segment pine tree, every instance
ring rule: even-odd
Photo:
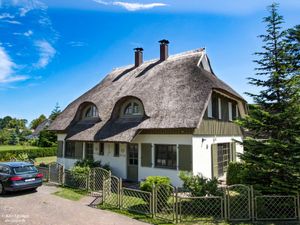
[[[266,24],[266,34],[259,36],[263,42],[262,51],[254,54],[259,58],[253,62],[257,62],[256,75],[259,77],[249,78],[249,83],[255,86],[260,90],[258,94],[248,93],[253,99],[255,103],[250,109],[249,115],[245,118],[239,121],[240,125],[251,133],[252,139],[246,139],[244,144],[245,150],[244,154],[242,158],[248,167],[250,172],[248,173],[247,182],[254,185],[256,189],[266,192],[281,192],[279,193],[295,192],[300,190],[300,167],[299,163],[300,155],[300,128],[299,75],[299,68],[295,67],[299,62],[296,55],[298,42],[290,32],[282,30],[283,17],[278,14],[278,4],[273,4],[267,8],[271,14],[263,19]]]
[[[55,119],[61,112],[60,107],[58,103],[56,103],[55,107],[52,111],[49,117],[50,120],[55,120]]]

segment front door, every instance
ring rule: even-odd
[[[138,181],[138,144],[128,144],[127,149],[127,179],[131,181]]]

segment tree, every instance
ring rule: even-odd
[[[47,119],[45,115],[43,114],[41,115],[37,118],[33,120],[32,121],[30,124],[30,129],[36,129],[38,126],[39,125]]]
[[[254,54],[259,58],[253,61],[257,63],[256,74],[259,77],[249,78],[249,83],[261,89],[258,94],[248,93],[254,100],[255,104],[251,108],[249,115],[237,122],[252,134],[252,138],[247,139],[244,143],[245,151],[241,157],[245,162],[254,176],[249,176],[247,182],[254,185],[256,189],[266,192],[275,192],[279,193],[296,192],[300,190],[300,163],[300,110],[299,67],[294,66],[299,64],[299,57],[296,58],[297,44],[299,48],[299,39],[292,38],[294,33],[290,31],[284,31],[281,27],[283,23],[283,17],[278,14],[278,4],[273,4],[267,8],[271,14],[263,19],[266,24],[266,34],[259,36],[263,42],[262,51]]]
[[[51,131],[46,130],[42,130],[39,135],[38,144],[38,146],[43,147],[51,147],[56,145],[57,143],[57,137],[55,133]]]
[[[60,107],[58,103],[57,102],[55,107],[52,111],[49,117],[49,119],[53,121],[54,119],[55,121],[55,119],[61,112]]]

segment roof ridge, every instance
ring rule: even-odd
[[[205,51],[205,48],[198,48],[200,49],[195,49],[182,52],[171,55],[165,60],[168,61],[170,59],[177,59],[185,56],[188,55],[198,54],[199,53]],[[122,66],[113,68],[112,71],[120,70],[132,67],[135,64],[130,64]],[[141,65],[146,64],[152,63],[158,60],[159,60],[159,58],[155,58],[143,62]]]

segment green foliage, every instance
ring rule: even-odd
[[[30,129],[36,129],[41,123],[47,119],[45,115],[41,114],[43,115],[41,115],[37,118],[31,121],[30,125]]]
[[[51,147],[57,145],[57,137],[55,133],[55,132],[50,131],[46,130],[42,130],[39,135],[38,144],[38,146],[43,147]]]
[[[184,171],[181,171],[179,175],[180,178],[183,182],[183,187],[191,192],[192,196],[219,196],[223,194],[222,191],[219,190],[218,185],[218,181],[216,178],[210,179],[205,178],[201,175],[200,174],[196,175],[193,175],[193,173]]]
[[[230,162],[228,166],[227,173],[226,181],[227,185],[242,184],[247,183],[247,179],[246,177],[249,172],[247,167],[245,163],[235,162]]]
[[[141,190],[151,192],[154,185],[155,186],[162,186],[160,185],[166,186],[170,186],[170,178],[165,176],[148,176],[144,182],[143,180],[140,184],[140,188]]]
[[[87,167],[91,168],[100,167],[109,171],[112,169],[110,168],[109,164],[106,164],[102,165],[101,161],[96,161],[89,159],[82,159],[84,160],[79,160],[75,162],[75,166],[82,167]]]
[[[34,159],[38,157],[55,156],[56,154],[56,147],[52,147],[50,148],[42,148],[28,149],[10,150],[4,150],[0,151],[0,161],[8,161],[13,158],[17,158],[20,156],[18,155],[27,154],[29,159]]]
[[[256,94],[247,93],[254,99],[255,104],[250,109],[249,115],[245,118],[237,122],[250,133],[252,138],[249,138],[244,141],[244,153],[241,157],[247,166],[243,183],[254,185],[254,188],[265,193],[283,193],[300,191],[300,175],[299,171],[300,165],[300,78],[300,58],[299,54],[300,50],[300,46],[299,25],[287,31],[282,29],[283,17],[278,14],[278,4],[272,4],[269,8],[270,15],[264,18],[266,25],[266,33],[259,36],[263,42],[262,51],[255,54],[258,58],[254,61],[259,65],[256,69],[259,78],[249,78],[251,84],[259,88],[260,92]]]
[[[17,155],[16,160],[21,161],[29,161],[30,159],[27,153],[21,153]]]
[[[19,144],[19,140],[18,136],[16,132],[12,132],[14,133],[11,133],[11,136],[9,142],[10,145],[15,145]]]
[[[57,116],[61,113],[60,107],[58,103],[56,103],[55,107],[52,111],[49,117],[49,119],[53,121],[54,120],[55,120]]]
[[[75,178],[76,179],[82,179],[87,178],[91,170],[91,168],[87,166],[75,166],[71,169],[71,173]]]
[[[165,176],[148,176],[145,181],[141,182],[140,185],[140,189],[144,191],[151,192],[155,186],[156,189],[157,196],[157,210],[159,211],[163,209],[167,203],[172,193],[172,189],[170,181],[170,178]]]

